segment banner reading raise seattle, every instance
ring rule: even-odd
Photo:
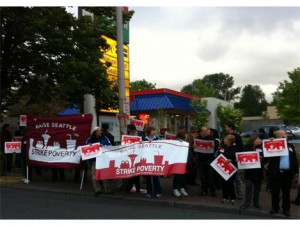
[[[111,179],[121,179],[135,176],[144,175],[161,176],[171,174],[185,174],[186,172],[187,157],[189,144],[186,142],[175,140],[165,140],[161,141],[156,141],[139,143],[129,144],[118,146],[109,146],[101,147],[101,154],[96,159],[96,180]]]
[[[27,152],[30,166],[31,165],[65,168],[80,168],[81,153],[80,146],[85,145],[87,140],[90,135],[92,119],[92,114],[87,115],[83,115],[51,117],[34,116],[28,115],[27,118]]]

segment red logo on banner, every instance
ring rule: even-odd
[[[122,145],[127,144],[131,144],[140,142],[142,139],[141,137],[137,136],[122,135]]]
[[[5,142],[5,153],[20,153],[21,151],[21,142]]]
[[[144,121],[140,120],[133,119],[132,118],[131,123],[135,125],[137,130],[139,131],[143,131],[144,129],[144,123],[145,125]]]

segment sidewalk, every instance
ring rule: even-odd
[[[240,212],[239,207],[243,204],[243,200],[236,200],[236,205],[224,204],[221,203],[222,196],[221,194],[221,190],[217,190],[216,197],[206,196],[199,196],[200,190],[200,186],[188,186],[187,192],[189,193],[189,196],[177,198],[173,196],[172,181],[172,176],[167,177],[161,177],[160,180],[162,188],[162,193],[163,197],[160,199],[153,198],[147,199],[144,194],[138,193],[128,193],[122,188],[118,188],[119,182],[114,180],[114,195],[101,194],[100,196],[112,198],[134,200],[144,202],[159,202],[176,207],[189,208],[199,208],[199,207],[216,211],[227,212],[233,212],[245,215],[258,215],[265,214],[270,215],[270,219],[274,219],[278,218],[287,219],[282,213],[282,211],[275,215],[271,215],[268,213],[271,208],[271,193],[266,192],[264,183],[260,195],[260,203],[263,210],[258,210],[251,206],[246,210]],[[65,169],[66,181],[64,182],[59,181],[55,182],[52,182],[51,171],[50,169],[43,169],[41,178],[34,174],[33,177],[33,182],[26,184],[20,179],[13,183],[0,186],[7,186],[22,189],[29,189],[44,190],[56,192],[60,192],[88,196],[94,196],[94,193],[91,180],[89,173],[88,175],[87,182],[83,184],[82,189],[80,189],[80,182],[74,182],[73,180],[74,170]],[[300,207],[291,203],[291,207],[290,211],[291,215],[290,219],[300,219]],[[291,190],[291,199],[293,200],[296,196],[296,189],[294,186]],[[142,184],[142,188],[145,188],[145,184]]]

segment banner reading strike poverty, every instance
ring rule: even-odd
[[[186,169],[188,150],[189,143],[185,142],[163,140],[165,141],[157,141],[129,144],[118,146],[109,146],[101,147],[101,153],[96,159],[96,180],[111,179],[120,179],[132,177],[134,176],[145,175],[161,176],[171,174],[182,174],[186,173]]]
[[[246,169],[261,168],[261,164],[259,154],[259,152],[255,151],[250,152],[250,151],[248,152],[240,152],[236,153],[236,157],[237,161],[238,169]]]
[[[29,165],[33,165],[66,168],[73,168],[80,167],[81,153],[79,146],[85,145],[91,131],[92,115],[88,114],[88,115],[63,116],[55,117],[50,117],[34,116],[28,115],[27,120],[27,152],[29,160]]]
[[[194,144],[195,146],[194,151],[197,152],[207,154],[213,154],[214,152],[214,141],[212,140],[208,140],[194,139]]]

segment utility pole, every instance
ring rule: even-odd
[[[124,68],[124,64],[123,35],[123,7],[116,7],[116,18],[117,38],[117,54],[118,74],[118,84],[119,104],[119,115],[120,121],[119,119],[120,126],[120,130],[121,134],[127,134],[126,116],[124,113],[124,102],[126,97],[125,92],[125,83]]]

